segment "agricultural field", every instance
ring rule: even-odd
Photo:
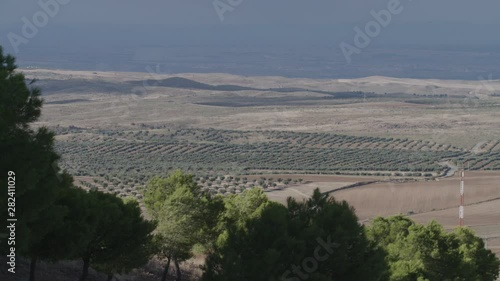
[[[451,168],[442,161],[468,163],[471,169],[500,169],[499,152],[472,153],[451,145],[405,139],[366,137],[360,137],[323,133],[305,133],[270,131],[242,131],[207,129],[179,129],[149,128],[139,126],[138,130],[101,130],[72,127],[67,128],[59,127],[52,128],[58,135],[57,149],[63,156],[62,165],[72,174],[77,176],[82,185],[89,188],[94,187],[121,194],[141,195],[135,190],[153,176],[162,175],[179,168],[189,171],[197,175],[200,183],[212,192],[221,193],[237,193],[247,188],[258,186],[268,189],[283,188],[294,182],[289,177],[279,177],[274,181],[265,179],[227,181],[232,177],[243,175],[280,173],[295,174],[326,174],[416,179],[433,178],[442,175]]]
[[[460,178],[455,176],[438,180],[419,182],[383,182],[375,183],[350,189],[335,191],[330,194],[339,200],[345,200],[351,203],[357,209],[357,213],[361,220],[372,218],[374,216],[384,216],[401,213],[404,214],[421,214],[454,208],[458,208],[460,200],[459,187]],[[500,199],[500,172],[496,171],[466,171],[465,182],[466,189],[465,192],[466,203],[470,205],[482,203]],[[445,225],[456,225],[458,214],[458,209],[453,211],[453,220],[443,224]],[[486,222],[479,218],[468,222],[471,224],[481,224]],[[377,194],[384,194],[378,198]],[[485,214],[486,219],[489,214]]]
[[[141,200],[141,191],[147,181],[154,176],[164,176],[176,169],[182,169],[195,175],[198,182],[206,191],[215,194],[236,194],[253,187],[262,187],[273,201],[284,202],[290,196],[300,199],[308,198],[316,187],[340,200],[345,200],[355,207],[361,222],[368,224],[373,217],[403,213],[422,223],[435,219],[450,229],[456,227],[458,212],[458,182],[456,170],[466,168],[466,223],[488,242],[492,250],[499,253],[500,207],[500,80],[488,81],[487,88],[482,81],[460,81],[401,79],[382,77],[331,80],[272,77],[246,77],[223,74],[181,74],[173,75],[133,73],[39,70],[25,70],[28,78],[39,78],[46,102],[39,126],[48,126],[56,132],[56,147],[62,155],[61,165],[75,176],[76,185],[86,189],[98,189],[124,197],[133,196]]]

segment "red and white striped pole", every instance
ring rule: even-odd
[[[463,227],[464,225],[464,181],[465,173],[463,169],[461,172],[460,191],[460,198],[461,196],[459,211],[459,215],[460,227]]]

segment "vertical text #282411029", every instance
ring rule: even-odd
[[[16,175],[12,170],[7,173],[8,178],[7,199],[7,212],[8,216],[7,221],[7,228],[9,232],[7,241],[8,247],[8,253],[7,257],[8,259],[7,263],[9,266],[8,271],[11,273],[15,273],[16,261],[16,246],[15,248],[16,240],[16,223],[17,221],[15,213],[16,213],[15,208],[16,207],[15,196]]]

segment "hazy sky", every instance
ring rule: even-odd
[[[491,60],[497,56],[500,39],[497,35],[500,28],[500,0],[494,0],[0,0],[0,44],[7,53],[15,54],[21,65],[29,66],[94,70],[101,69],[124,71],[145,71],[145,66],[161,64],[173,72],[224,72],[248,75],[280,75],[302,77],[356,77],[375,75],[414,77],[434,77],[476,79],[480,75],[498,72],[498,64]],[[372,13],[388,9],[388,5],[400,1],[400,12],[394,13],[387,25],[374,23]],[[359,32],[367,32],[371,22],[380,28],[363,39]],[[221,12],[225,5],[226,10],[221,21]],[[422,48],[418,52],[411,48]],[[361,67],[355,63],[365,63]]]
[[[340,23],[349,23],[366,20],[370,17],[369,11],[383,9],[390,0],[217,0],[225,3],[243,1],[233,11],[225,13],[225,21],[221,23],[213,4],[214,0],[63,0],[70,3],[61,6],[61,10],[50,21],[54,23],[97,23],[144,24],[269,24]],[[500,0],[400,0],[405,10],[395,21],[404,22],[456,21],[474,23],[500,23],[500,18],[497,14],[500,10]],[[0,24],[20,24],[22,17],[30,18],[41,9],[37,2],[54,0],[0,0]]]

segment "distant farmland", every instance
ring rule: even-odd
[[[327,174],[390,177],[431,178],[444,173],[449,168],[440,162],[446,160],[467,165],[473,170],[478,169],[500,170],[500,152],[496,144],[486,145],[487,151],[477,154],[449,145],[417,140],[351,136],[323,133],[304,133],[273,131],[244,131],[205,129],[168,129],[139,126],[137,130],[100,130],[71,127],[67,128],[58,127],[54,128],[58,135],[57,147],[63,156],[63,164],[74,176],[91,177],[101,177],[106,174],[116,182],[107,186],[119,185],[126,182],[130,190],[142,185],[150,176],[165,174],[174,169],[181,168],[201,176],[284,173],[289,174]]]

